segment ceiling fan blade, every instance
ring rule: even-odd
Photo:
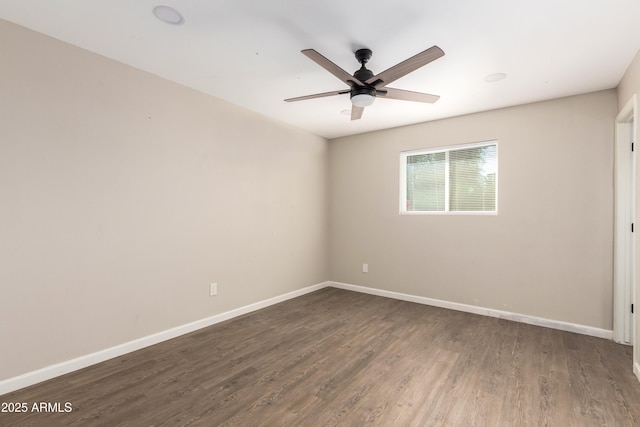
[[[431,62],[445,55],[444,52],[437,46],[432,46],[432,47],[422,52],[417,54],[410,58],[372,77],[366,81],[367,84],[371,84],[377,87],[382,87],[406,75]]]
[[[353,84],[360,86],[365,86],[362,82],[356,78],[313,49],[307,49],[300,51],[305,55],[322,67],[328,71],[339,79],[350,86]]]
[[[418,102],[429,103],[435,103],[441,96],[429,94],[385,87],[384,90],[387,92],[381,91],[377,91],[378,95],[384,98],[401,100]]]
[[[354,105],[352,107],[351,116],[351,120],[359,120],[362,116],[364,109],[364,107],[358,107]]]
[[[335,91],[315,94],[298,97],[285,99],[284,101],[289,102],[299,101],[304,100],[331,96],[345,94],[350,93],[350,90],[341,90],[339,91]]]

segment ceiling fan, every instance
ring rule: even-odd
[[[360,49],[355,52],[355,56],[361,67],[352,76],[347,72],[313,49],[307,49],[300,51],[305,55],[348,85],[350,89],[341,90],[285,99],[288,102],[298,101],[344,94],[349,93],[352,105],[351,120],[357,120],[361,118],[365,107],[372,105],[377,96],[393,99],[418,102],[433,103],[438,100],[440,96],[423,93],[385,87],[392,82],[443,56],[444,52],[437,46],[432,47],[409,58],[376,75],[364,66],[371,57],[373,52],[369,49]]]

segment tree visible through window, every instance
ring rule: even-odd
[[[402,188],[403,200],[401,208],[402,212],[497,212],[497,141],[486,144],[458,147],[448,149],[417,151],[402,154]]]

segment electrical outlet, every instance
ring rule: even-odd
[[[362,268],[362,272],[364,273],[368,273],[368,265],[367,263],[363,263]]]
[[[210,296],[214,296],[217,295],[217,282],[216,284],[215,282],[210,284],[210,288],[209,290]]]

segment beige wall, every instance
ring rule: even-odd
[[[622,110],[634,95],[640,94],[640,52],[639,50],[634,59],[628,68],[621,81],[618,87],[618,111]],[[636,314],[635,318],[636,326],[636,331],[635,346],[640,345],[640,319]],[[636,297],[635,306],[638,307],[637,298],[640,294],[640,274],[636,273],[637,280],[636,287]],[[634,362],[637,367],[640,367],[640,352],[637,352],[637,346],[634,355],[635,358]],[[640,195],[636,195],[636,200],[637,204],[636,208],[636,212],[640,212]],[[640,174],[637,177],[636,189],[640,189]],[[640,267],[640,251],[638,251],[638,257],[636,265]],[[635,247],[640,247],[637,242]],[[638,129],[638,123],[636,123],[636,129]]]
[[[330,141],[330,252],[331,279],[335,281],[501,310],[612,330],[613,156],[614,121],[616,114],[616,91],[599,92],[338,139]],[[499,139],[499,214],[495,216],[399,215],[399,153],[404,150],[453,145]],[[362,273],[362,263],[369,263],[369,273]]]
[[[617,89],[618,91],[618,111],[622,110],[630,100],[634,94],[640,93],[640,49],[626,71]]]
[[[72,358],[327,280],[327,141],[161,79],[0,20],[0,288],[0,380]],[[207,285],[213,280],[219,283],[219,296],[210,298]]]

